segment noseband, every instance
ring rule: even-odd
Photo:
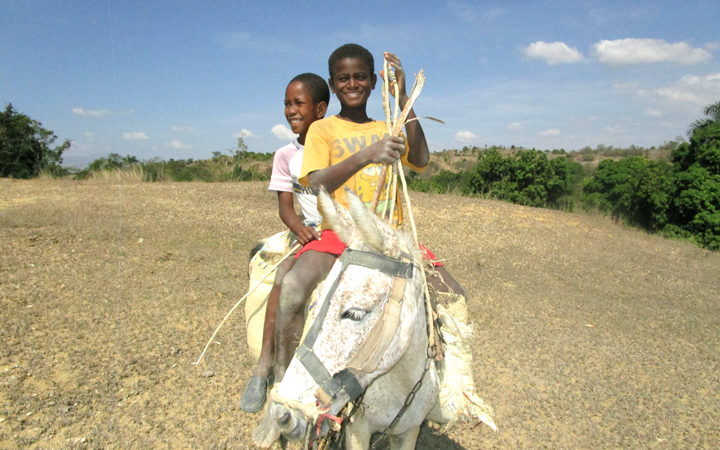
[[[316,397],[323,405],[327,406],[330,414],[336,414],[350,401],[356,400],[364,391],[358,381],[356,373],[361,372],[368,373],[374,371],[394,336],[398,326],[401,306],[406,281],[413,277],[414,265],[408,254],[402,254],[400,259],[390,258],[380,254],[347,248],[339,258],[341,268],[326,296],[314,321],[305,338],[296,351],[296,356],[319,386]],[[350,264],[373,269],[393,277],[393,284],[381,316],[375,324],[351,359],[346,368],[332,375],[312,350],[328,311],[331,300],[346,269]]]

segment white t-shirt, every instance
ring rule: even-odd
[[[269,186],[269,190],[280,192],[293,192],[298,200],[302,213],[305,218],[304,224],[314,224],[319,225],[322,220],[321,216],[317,209],[317,198],[308,187],[303,186],[297,181],[302,167],[303,153],[303,147],[296,140],[277,150],[274,155],[272,172]]]

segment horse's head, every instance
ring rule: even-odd
[[[355,195],[349,192],[350,210],[345,210],[324,193],[319,196],[319,209],[334,230],[349,247],[335,264],[324,283],[318,302],[311,311],[309,320],[312,324],[303,339],[280,384],[273,390],[271,411],[281,430],[290,438],[301,438],[308,423],[312,423],[321,412],[337,415],[347,402],[357,399],[374,380],[392,368],[405,353],[413,336],[417,336],[418,325],[425,333],[424,310],[422,304],[422,285],[417,248],[410,237],[394,230],[371,213]]]

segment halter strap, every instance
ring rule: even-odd
[[[305,338],[296,351],[296,357],[301,362],[320,388],[316,395],[325,404],[329,406],[331,413],[337,413],[347,402],[357,399],[364,391],[360,385],[352,369],[370,373],[375,369],[397,328],[406,280],[413,276],[414,264],[407,254],[402,255],[403,260],[393,259],[380,254],[347,248],[340,257],[341,268],[329,290],[315,319]],[[312,350],[328,311],[330,302],[348,265],[356,265],[378,270],[395,278],[381,318],[360,346],[347,368],[335,374],[331,375],[327,369]]]

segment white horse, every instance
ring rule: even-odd
[[[331,226],[348,245],[348,249],[337,261],[324,283],[318,302],[309,314],[312,324],[281,381],[271,392],[272,401],[267,410],[287,439],[302,439],[308,430],[315,432],[319,417],[321,429],[328,429],[324,414],[337,416],[346,404],[353,401],[362,405],[345,426],[345,444],[348,449],[368,449],[373,432],[389,433],[391,448],[414,449],[420,425],[426,417],[439,422],[443,421],[438,409],[439,376],[429,352],[428,333],[421,268],[422,260],[416,245],[408,235],[392,229],[370,212],[356,196],[350,195],[350,212],[344,209],[323,193],[319,198],[320,210]]]

